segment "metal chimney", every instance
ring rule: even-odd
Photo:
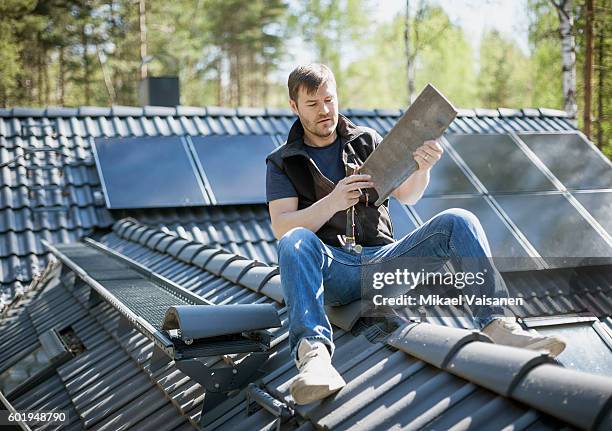
[[[180,105],[179,79],[178,76],[165,76],[163,77],[148,77],[140,81],[139,94],[139,98],[141,106],[159,106],[174,107]]]

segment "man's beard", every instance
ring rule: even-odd
[[[320,132],[317,127],[319,123],[318,122],[313,125],[316,127],[308,127],[307,130],[312,134],[316,136],[321,138],[325,138],[328,137],[334,133],[336,127],[331,127],[328,133],[327,129],[325,132]],[[330,119],[333,125],[334,120]],[[336,125],[337,127],[337,122]]]

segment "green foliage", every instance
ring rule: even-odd
[[[478,76],[478,93],[482,106],[490,108],[503,107],[519,107],[531,104],[531,100],[528,100],[531,93],[529,62],[520,50],[513,42],[506,39],[494,29],[486,33],[481,41],[480,56],[480,70]]]
[[[286,70],[295,64],[313,60],[328,64],[336,75],[341,108],[405,108],[407,97],[407,63],[404,44],[404,11],[387,22],[376,22],[376,8],[385,7],[383,0],[179,0],[172,1],[146,0],[146,62],[149,76],[179,75],[183,105],[287,106]],[[0,5],[0,106],[84,105],[137,105],[141,65],[139,6],[138,0],[1,0]],[[539,107],[562,108],[561,60],[557,13],[550,0],[527,0],[530,52],[525,55],[511,39],[493,31],[484,33],[477,53],[461,27],[453,23],[443,9],[434,2],[424,0],[416,2],[418,11],[410,20],[410,51],[414,56],[414,85],[417,93],[430,81],[460,107]],[[608,13],[612,0],[596,0],[593,85],[593,134],[607,154],[612,155],[610,114],[612,87],[603,80],[610,75],[610,37],[612,23]],[[577,101],[581,111],[584,46],[584,10],[581,0],[575,0],[577,60]],[[309,59],[302,58],[303,51],[294,52],[294,46],[308,47]]]

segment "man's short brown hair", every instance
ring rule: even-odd
[[[327,82],[333,83],[334,87],[336,85],[335,78],[332,71],[325,65],[318,63],[312,63],[305,65],[301,65],[295,68],[290,74],[288,80],[288,87],[290,99],[297,103],[299,90],[303,86],[308,94],[316,93],[320,86]]]

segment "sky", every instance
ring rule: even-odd
[[[430,2],[439,4],[449,16],[452,22],[461,26],[475,47],[478,47],[481,36],[487,29],[497,29],[501,33],[515,40],[524,53],[528,55],[528,41],[527,0],[430,0]],[[378,5],[376,20],[381,21],[389,21],[398,13],[404,13],[406,0],[377,0]],[[419,0],[411,0],[411,8],[416,9]]]
[[[525,54],[529,54],[528,39],[528,29],[527,0],[428,0],[432,3],[440,5],[446,12],[453,23],[461,26],[474,48],[474,54],[478,56],[481,37],[486,30],[496,29],[502,34],[514,40],[519,47]],[[299,37],[289,41],[290,49],[293,58],[289,59],[281,65],[281,69],[278,73],[279,80],[283,81],[297,63],[316,61],[313,53],[309,52],[308,48]],[[399,13],[404,14],[406,0],[372,0],[377,7],[374,19],[380,22],[390,21]],[[411,8],[416,9],[419,0],[411,0]]]

